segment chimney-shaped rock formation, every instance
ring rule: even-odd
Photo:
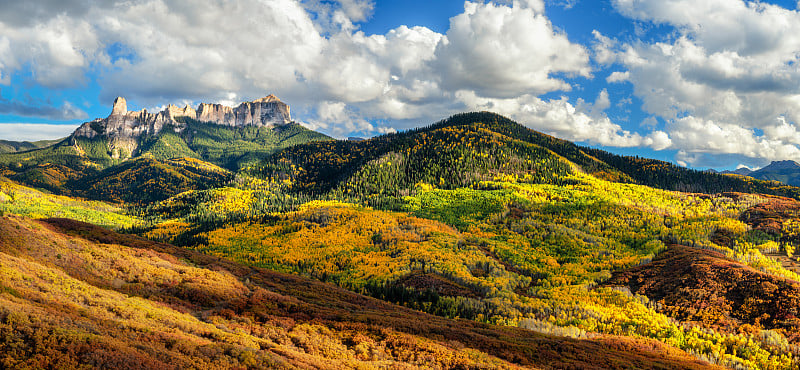
[[[125,115],[127,112],[127,105],[126,100],[122,97],[118,97],[114,100],[114,104],[113,106],[111,115]]]

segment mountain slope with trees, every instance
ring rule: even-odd
[[[702,361],[733,368],[797,368],[798,362],[792,316],[780,314],[762,298],[772,284],[791,288],[800,278],[789,260],[798,243],[796,187],[733,176],[699,172],[648,159],[617,156],[538,133],[501,116],[485,112],[460,114],[426,127],[360,141],[311,141],[281,149],[242,169],[230,171],[191,156],[192,144],[174,133],[141,147],[152,155],[94,171],[88,186],[71,189],[122,203],[129,222],[108,223],[126,233],[142,236],[187,255],[232,261],[225,270],[262,271],[332,289],[363,305],[390,304],[393,311],[431,314],[454,328],[434,328],[432,336],[415,331],[405,333],[435,340],[477,341],[475,349],[510,363],[569,368],[570,363],[551,363],[535,353],[544,350],[531,342],[480,344],[485,338],[470,328],[489,328],[591,343],[603,337],[612,349],[650,344],[668,353],[689,353]],[[662,278],[652,291],[615,279],[631,271],[641,279]],[[79,182],[56,171],[60,167],[51,164],[39,171],[70,186]],[[154,158],[162,148],[175,148],[188,156],[177,159]],[[661,270],[665,260],[679,262],[695,273]],[[109,233],[81,224],[81,237]],[[220,160],[226,154],[209,145],[205,157]],[[313,308],[305,319],[318,320],[328,314]],[[336,328],[361,317],[344,313]],[[512,351],[501,355],[486,348],[510,345]],[[607,366],[629,366],[610,355]],[[717,303],[730,304],[717,311],[701,310]],[[236,141],[235,135],[214,137],[211,141]],[[23,213],[24,207],[5,207],[8,213]],[[195,136],[201,143],[208,134],[198,129]],[[125,289],[147,289],[146,285],[124,285]],[[789,293],[773,295],[793,303]],[[685,305],[696,311],[670,309]],[[700,257],[669,259],[675,255]],[[399,314],[381,311],[387,318]],[[394,322],[382,322],[398,331]]]
[[[216,258],[69,220],[57,219],[38,221],[15,217],[0,217],[0,352],[0,365],[11,368],[42,367],[154,368],[306,368],[406,366],[424,368],[436,367],[549,368],[602,366],[608,368],[708,368],[704,364],[681,352],[650,341],[610,337],[581,340],[554,337],[514,328],[505,328],[461,320],[451,320],[423,314],[306,279],[239,265]]]
[[[560,177],[575,170],[587,173],[598,178],[621,183],[635,183],[663,189],[711,194],[732,191],[771,194],[798,198],[800,194],[798,188],[773,182],[687,169],[666,162],[650,159],[617,155],[601,150],[584,147],[531,130],[505,117],[488,112],[458,114],[429,126],[404,132],[384,135],[366,141],[344,141],[309,143],[288,148],[266,159],[260,170],[261,174],[273,177],[287,178],[296,183],[295,190],[319,194],[337,187],[347,194],[371,192],[363,190],[365,183],[386,189],[394,195],[408,192],[416,182],[421,181],[449,188],[469,185],[479,180],[488,180],[501,173],[532,178],[535,182],[558,183]],[[382,162],[385,168],[372,168]]]

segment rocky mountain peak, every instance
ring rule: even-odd
[[[272,94],[269,95],[263,98],[258,99],[253,101],[253,103],[266,103],[277,102],[281,102],[279,98]]]
[[[126,99],[118,96],[114,101],[111,114],[105,119],[97,119],[83,124],[73,133],[72,138],[83,137],[87,138],[104,137],[108,139],[109,147],[114,153],[119,152],[120,156],[133,155],[138,148],[138,139],[145,135],[156,135],[166,128],[171,128],[178,133],[187,127],[183,120],[176,119],[184,117],[194,120],[235,127],[251,126],[268,127],[285,125],[291,122],[290,108],[274,95],[269,95],[251,102],[244,102],[234,108],[218,104],[200,103],[196,110],[188,106],[180,108],[171,104],[158,113],[150,113],[145,110],[137,111],[128,111]]]
[[[121,97],[117,97],[114,101],[111,115],[125,115],[127,112],[127,103],[125,98]]]
[[[800,164],[798,162],[791,160],[783,160],[781,161],[775,161],[771,162],[768,166],[764,167],[764,169],[778,170],[785,169],[796,169],[800,168]]]

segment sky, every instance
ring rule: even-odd
[[[134,0],[120,1],[74,0],[0,1],[0,140],[33,140],[65,137],[82,122],[109,115],[114,97],[125,96],[129,109],[160,110],[168,104],[195,106],[201,102],[235,105],[274,93],[291,107],[293,118],[305,126],[339,138],[354,136],[366,137],[428,125],[458,112],[487,110],[503,114],[528,127],[561,138],[623,154],[657,158],[697,169],[759,168],[775,160],[800,160],[800,12],[798,1],[688,0],[555,0],[477,1],[365,0]]]

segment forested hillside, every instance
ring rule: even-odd
[[[5,153],[18,152],[31,150],[38,149],[50,146],[56,144],[62,140],[45,140],[29,142],[30,141],[18,141],[0,140],[0,154]]]
[[[396,196],[400,190],[408,190],[420,181],[450,188],[470,185],[476,181],[491,179],[498,173],[529,177],[534,182],[557,183],[559,178],[573,169],[568,163],[575,165],[582,171],[598,178],[616,182],[641,184],[663,189],[711,194],[732,191],[772,194],[799,198],[798,188],[775,182],[762,181],[740,176],[726,175],[688,169],[665,162],[646,158],[621,156],[600,150],[584,147],[531,130],[505,117],[488,112],[459,114],[426,127],[405,132],[384,135],[365,141],[337,141],[299,145],[280,152],[266,160],[261,171],[271,177],[286,177],[297,183],[295,188],[304,192],[321,193],[339,185],[346,194],[371,194],[374,189],[364,188],[365,184],[384,189]],[[379,162],[388,168],[373,168]],[[346,190],[349,181],[351,190]],[[373,178],[362,179],[365,175]]]
[[[91,172],[86,183],[69,191],[123,204],[125,208],[103,208],[126,218],[113,220],[109,215],[86,220],[147,238],[155,243],[61,220],[47,223],[97,243],[148,245],[203,267],[212,262],[228,271],[253,295],[256,276],[268,276],[289,285],[267,290],[325,307],[322,311],[296,302],[282,311],[298,323],[310,323],[327,344],[331,335],[356,354],[339,357],[303,348],[304,338],[292,342],[318,361],[344,358],[365,361],[356,347],[367,340],[343,335],[364,330],[376,345],[371,351],[386,351],[388,340],[363,327],[364,320],[445,346],[430,358],[460,359],[459,351],[477,351],[460,361],[439,363],[442,367],[527,365],[562,368],[600,361],[602,367],[693,367],[703,361],[732,368],[797,368],[798,339],[796,310],[780,308],[797,302],[796,246],[800,241],[797,188],[740,177],[693,171],[652,160],[617,156],[532,131],[506,118],[490,113],[460,114],[424,128],[358,141],[311,141],[282,149],[240,170],[228,170],[189,156],[179,159],[158,158],[156,149],[178,147],[168,134],[146,147],[152,155]],[[209,321],[229,329],[260,320],[249,316],[251,308],[236,308],[199,293],[157,298],[192,312],[229,308]],[[210,145],[199,151],[197,142],[236,141],[236,135],[211,138],[199,128],[194,139],[180,147],[221,163],[229,153]],[[384,307],[370,318],[331,308],[324,299],[361,302],[355,306]],[[114,290],[147,298],[156,293],[142,280],[129,280]],[[592,349],[562,351],[565,342],[608,346],[607,360],[596,360]],[[270,331],[292,338],[293,324],[270,329],[249,327],[239,340],[260,342],[246,335]],[[4,213],[36,216],[34,207],[6,205]],[[59,177],[40,165],[40,171],[68,186],[81,183],[67,175]],[[432,328],[407,317],[420,312],[428,313]],[[482,333],[488,330],[526,338],[520,342]],[[402,350],[382,359],[410,363]],[[639,355],[652,356],[651,349],[667,355],[638,363]],[[100,209],[102,203],[75,203],[79,209]],[[627,360],[616,358],[616,350],[631,351]],[[280,348],[283,342],[275,342],[259,348]],[[292,281],[302,281],[305,288],[294,290]],[[420,362],[420,347],[409,350]],[[41,201],[57,197],[38,192]],[[541,344],[554,337],[562,344]],[[31,223],[27,219],[11,218],[16,223]]]

